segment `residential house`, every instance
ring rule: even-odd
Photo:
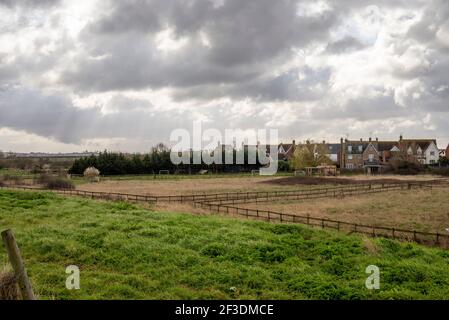
[[[399,142],[399,147],[401,151],[406,153],[410,160],[418,162],[422,164],[429,165],[437,164],[439,159],[439,150],[435,139],[404,139],[401,135]]]
[[[296,148],[296,143],[294,139],[291,144],[286,144],[281,142],[278,147],[278,160],[282,160],[287,161],[292,157]]]
[[[350,169],[364,169],[370,172],[380,172],[389,164],[390,160],[401,153],[407,157],[409,161],[414,161],[428,165],[437,164],[439,156],[439,151],[437,147],[436,140],[432,139],[405,139],[401,136],[398,141],[379,141],[377,137],[374,141],[370,137],[368,141],[362,139],[358,140],[350,140],[341,138],[340,157],[339,163],[341,168]]]

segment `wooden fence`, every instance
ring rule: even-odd
[[[59,194],[109,200],[119,200],[152,203],[159,202],[190,202],[210,202],[224,204],[232,204],[258,202],[276,201],[277,199],[298,200],[320,198],[340,197],[398,190],[410,190],[416,188],[431,188],[435,186],[434,184],[422,183],[406,183],[376,184],[360,184],[343,186],[325,187],[321,187],[306,189],[275,191],[270,191],[214,193],[209,193],[185,195],[143,195],[123,193],[117,193],[77,190],[65,189],[55,189],[51,190],[43,188],[39,188],[26,186],[6,185],[0,186],[0,189],[15,189],[37,191],[51,191]],[[445,186],[439,184],[437,186]]]
[[[412,230],[405,230],[396,228],[377,226],[372,226],[322,218],[283,213],[264,210],[237,207],[230,204],[272,201],[279,199],[293,200],[348,196],[398,190],[411,190],[418,188],[449,187],[449,182],[431,183],[417,183],[371,184],[362,184],[301,190],[258,192],[236,192],[226,193],[160,196],[86,191],[80,190],[51,190],[22,186],[0,185],[0,189],[16,189],[36,191],[50,191],[65,195],[111,200],[120,200],[151,203],[160,202],[190,202],[196,207],[206,208],[219,213],[234,214],[247,217],[266,220],[271,222],[298,223],[325,228],[329,228],[338,230],[397,239],[408,240],[430,245],[437,245],[447,248],[449,247],[449,235],[437,233],[429,233]]]
[[[234,206],[210,203],[206,202],[195,202],[194,206],[208,209],[215,212],[241,216],[248,218],[264,220],[270,222],[303,224],[308,226],[332,229],[339,231],[345,231],[351,233],[363,234],[375,237],[380,237],[411,241],[422,244],[439,246],[445,248],[449,248],[449,234],[435,233],[381,226],[368,225],[353,223],[342,221],[301,215],[283,213],[265,210],[245,208]]]

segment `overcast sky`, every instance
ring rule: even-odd
[[[341,136],[355,139],[373,137],[396,140],[400,134],[410,138],[437,138],[440,149],[449,143],[449,0],[324,0],[320,1],[290,0],[132,0],[125,1],[0,0],[0,151],[72,151],[109,149],[133,152],[143,152],[159,141],[168,142],[172,130],[178,128],[191,129],[193,120],[202,120],[205,127],[250,129],[277,128],[282,141],[312,139],[338,142]]]

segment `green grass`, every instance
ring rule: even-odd
[[[2,168],[1,170],[0,168],[0,177],[3,177],[4,175],[9,176],[25,178],[31,178],[35,177],[35,175],[25,170],[19,169]]]
[[[35,290],[42,299],[294,299],[447,299],[449,295],[449,251],[381,239],[370,240],[329,231],[316,230],[296,225],[285,225],[240,220],[217,216],[196,216],[188,214],[152,212],[124,202],[104,202],[75,198],[65,198],[49,193],[0,191],[0,229],[13,228]],[[381,290],[372,291],[365,288],[365,268],[373,263],[381,269]],[[81,268],[81,290],[65,290],[65,267],[74,264]],[[1,250],[0,263],[6,263],[6,253]]]

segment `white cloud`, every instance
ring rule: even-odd
[[[445,1],[397,0],[358,1],[352,0],[288,1],[276,2],[270,0],[162,1],[151,0],[120,2],[89,1],[79,2],[46,0],[38,3],[30,1],[4,1],[0,8],[0,105],[1,149],[39,150],[103,148],[143,151],[158,141],[168,141],[170,130],[180,127],[190,128],[192,120],[201,119],[209,126],[219,128],[253,128],[278,127],[283,140],[312,138],[338,141],[341,135],[362,136],[374,131],[381,138],[396,138],[400,133],[438,138],[444,145],[449,138],[448,109],[449,88],[449,10]]]

